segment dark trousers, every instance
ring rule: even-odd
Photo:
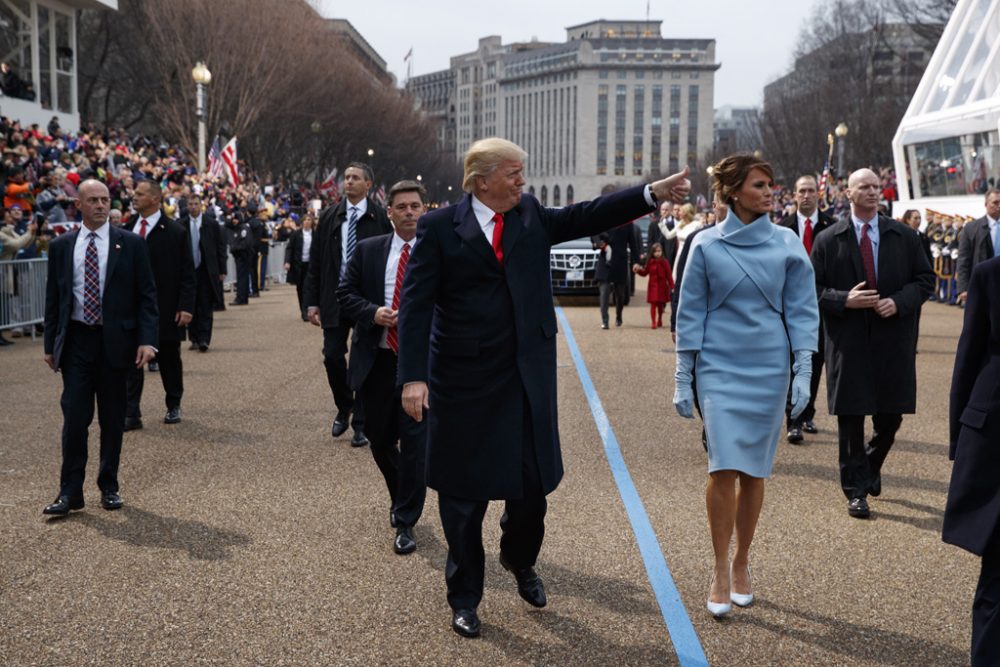
[[[359,393],[365,408],[366,427],[365,434],[369,438],[372,455],[384,478],[390,496],[391,506],[398,527],[413,527],[422,514],[426,493],[425,470],[426,442],[426,421],[416,422],[401,407],[401,388],[396,387],[397,354],[387,349],[378,349],[374,364]]]
[[[265,289],[268,272],[268,263],[269,253],[266,252],[258,254],[258,260],[257,271],[258,281],[255,287],[255,291],[260,291]]]
[[[872,416],[873,432],[872,439],[866,443],[864,437],[865,415],[838,415],[839,449],[839,459],[842,489],[848,499],[867,497],[871,484],[880,471],[902,421],[902,414],[880,413]]]
[[[324,342],[323,347],[324,364],[338,414],[347,414],[353,412],[351,424],[355,432],[364,431],[365,421],[363,403],[359,400],[355,400],[355,395],[349,385],[347,375],[347,342],[353,323],[349,320],[341,317],[337,327],[323,327]]]
[[[255,251],[250,251],[250,264],[251,262],[249,281],[250,281],[249,290],[251,294],[259,294],[260,276],[259,270],[261,254]]]
[[[304,303],[303,296],[304,284],[308,273],[309,263],[305,262],[300,264],[300,268],[298,270],[298,277],[296,281],[296,291],[301,317],[306,320],[307,314],[307,309]]]
[[[615,302],[616,322],[621,321],[623,308],[625,304],[625,299],[627,283],[619,285],[619,283],[599,282],[599,290],[600,308],[602,323],[607,324],[609,317],[609,302],[611,294],[613,293]]]
[[[452,609],[475,609],[480,603],[483,592],[485,557],[482,535],[482,525],[489,501],[466,499],[439,493],[439,509],[448,549],[445,572],[448,602]],[[534,566],[544,538],[544,519],[547,508],[547,501],[542,489],[534,447],[529,406],[525,400],[525,421],[522,466],[524,493],[522,498],[505,500],[505,511],[500,520],[501,532],[500,551],[515,570]]]
[[[165,392],[165,403],[168,410],[180,406],[183,390],[183,374],[180,349],[180,341],[164,341],[160,340],[156,357],[162,382]],[[141,418],[140,406],[144,385],[144,372],[142,368],[132,368],[128,372],[126,411],[126,416],[130,418]]]
[[[192,320],[188,327],[189,336],[192,342],[199,342],[210,345],[214,318],[214,311],[213,304],[215,297],[215,287],[213,280],[218,282],[218,277],[210,277],[204,262],[196,271],[196,293],[195,308]]]
[[[118,473],[123,433],[127,369],[113,369],[105,360],[103,334],[100,327],[88,327],[71,322],[61,358],[61,373],[63,381],[63,391],[60,403],[64,419],[62,434],[62,462],[60,478],[60,495],[77,496],[82,495],[88,452],[88,429],[93,420],[96,400],[100,433],[100,459],[97,483],[102,492],[119,492]]]
[[[236,266],[236,271],[235,290],[236,292],[235,303],[247,303],[249,295],[251,276],[252,254],[248,252],[239,252],[233,254]]]
[[[981,561],[981,572],[974,598],[972,612],[971,667],[994,667],[1000,664],[1000,539],[994,538],[983,554]]]

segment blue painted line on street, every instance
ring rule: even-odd
[[[591,379],[569,323],[561,307],[556,310],[596,425],[604,446],[604,451],[625,508],[647,572],[648,577],[681,667],[707,667],[708,663],[702,646],[679,594],[641,499],[636,489],[625,462],[616,437]]]

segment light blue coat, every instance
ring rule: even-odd
[[[790,375],[790,352],[801,350],[817,351],[819,319],[813,270],[802,243],[792,230],[774,225],[766,214],[747,225],[731,212],[722,223],[695,236],[682,281],[677,320],[677,351],[697,352],[695,371],[697,393],[705,422],[709,452],[709,471],[737,470],[756,477],[769,477],[784,418]]]

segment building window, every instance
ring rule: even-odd
[[[661,85],[652,85],[652,92],[650,166],[650,170],[653,175],[657,175],[661,173],[662,109],[663,98]]]
[[[598,90],[597,140],[597,155],[596,174],[603,175],[607,173],[607,148],[608,106],[609,102],[608,97],[608,85],[599,85]]]
[[[609,71],[605,69],[601,69],[603,70],[599,70],[598,77],[599,75],[599,79],[608,79],[609,77]]]
[[[559,185],[553,185],[553,206],[557,207],[561,206],[560,188]]]
[[[548,206],[547,195],[548,191],[547,190],[547,186],[543,185],[540,191],[541,193],[540,202],[542,206]]]
[[[34,25],[31,19],[31,8],[28,0],[13,0],[0,3],[0,48],[4,61],[9,64],[17,79],[9,89],[2,92],[9,97],[27,98],[34,92],[28,87],[33,81],[32,41],[35,34]]]
[[[575,203],[574,196],[574,189],[571,184],[567,185],[566,192],[566,206],[571,205]]]
[[[679,146],[680,111],[681,99],[681,85],[671,85],[670,90],[670,126],[669,135],[670,173],[676,173],[676,166],[678,162]]]
[[[698,118],[699,108],[699,86],[695,85],[689,86],[688,107],[688,140],[687,144],[689,153],[697,153]]]
[[[626,118],[627,86],[623,85],[616,85],[615,134],[615,167],[614,171],[615,175],[624,175],[625,171],[625,130]]]
[[[633,91],[634,102],[632,172],[633,175],[642,175],[643,171],[643,155],[644,127],[645,87],[641,85],[636,85]]]
[[[533,198],[535,195],[535,189],[533,185],[531,186],[529,186],[529,196],[530,194]]]

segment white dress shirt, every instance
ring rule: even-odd
[[[987,214],[986,217],[989,234],[994,250],[994,257],[1000,256],[1000,244],[996,243],[997,237],[997,228],[1000,224],[1000,220],[993,219]]]
[[[138,217],[132,231],[137,234],[139,234],[142,227],[142,221],[143,219],[147,220],[146,239],[150,235],[157,224],[161,216],[161,211],[157,210],[157,211],[145,218],[140,214],[137,213]]]
[[[367,198],[363,197],[357,204],[352,204],[348,199],[346,203],[346,216],[342,225],[341,234],[342,258],[340,276],[342,280],[346,272],[348,263],[347,250],[348,232],[349,222],[351,218],[352,209],[356,209],[356,225],[367,211]],[[357,236],[357,226],[355,238],[356,242],[360,240]]]
[[[878,258],[880,239],[877,212],[872,219],[867,221],[862,220],[852,213],[852,223],[859,246],[861,241],[863,228],[865,224],[869,224],[868,237],[872,246],[874,266],[877,280],[878,276],[879,265]]]
[[[310,260],[310,253],[312,241],[312,230],[303,230],[302,256],[301,261],[307,264]]]
[[[394,232],[385,269],[384,300],[383,306],[391,309],[395,288],[396,276],[400,259],[404,246],[409,246],[411,254],[415,240],[405,241]],[[379,343],[379,347],[385,349],[389,349],[387,338],[388,329],[384,327]]]
[[[72,284],[73,300],[71,319],[80,322],[85,322],[84,315],[85,280],[85,259],[91,230],[81,225],[73,251],[73,280]],[[95,244],[97,249],[99,268],[99,281],[103,315],[103,298],[105,287],[109,249],[110,224],[106,221],[103,225],[96,230]]]
[[[815,243],[816,237],[816,232],[815,230],[818,219],[818,210],[809,216],[804,216],[801,212],[797,212],[797,219],[798,231],[800,239],[804,238],[805,226],[805,222],[808,217],[813,231],[813,240]]]
[[[200,266],[202,260],[200,246],[200,237],[202,221],[202,216],[190,217],[190,233],[194,265],[196,269]]]

